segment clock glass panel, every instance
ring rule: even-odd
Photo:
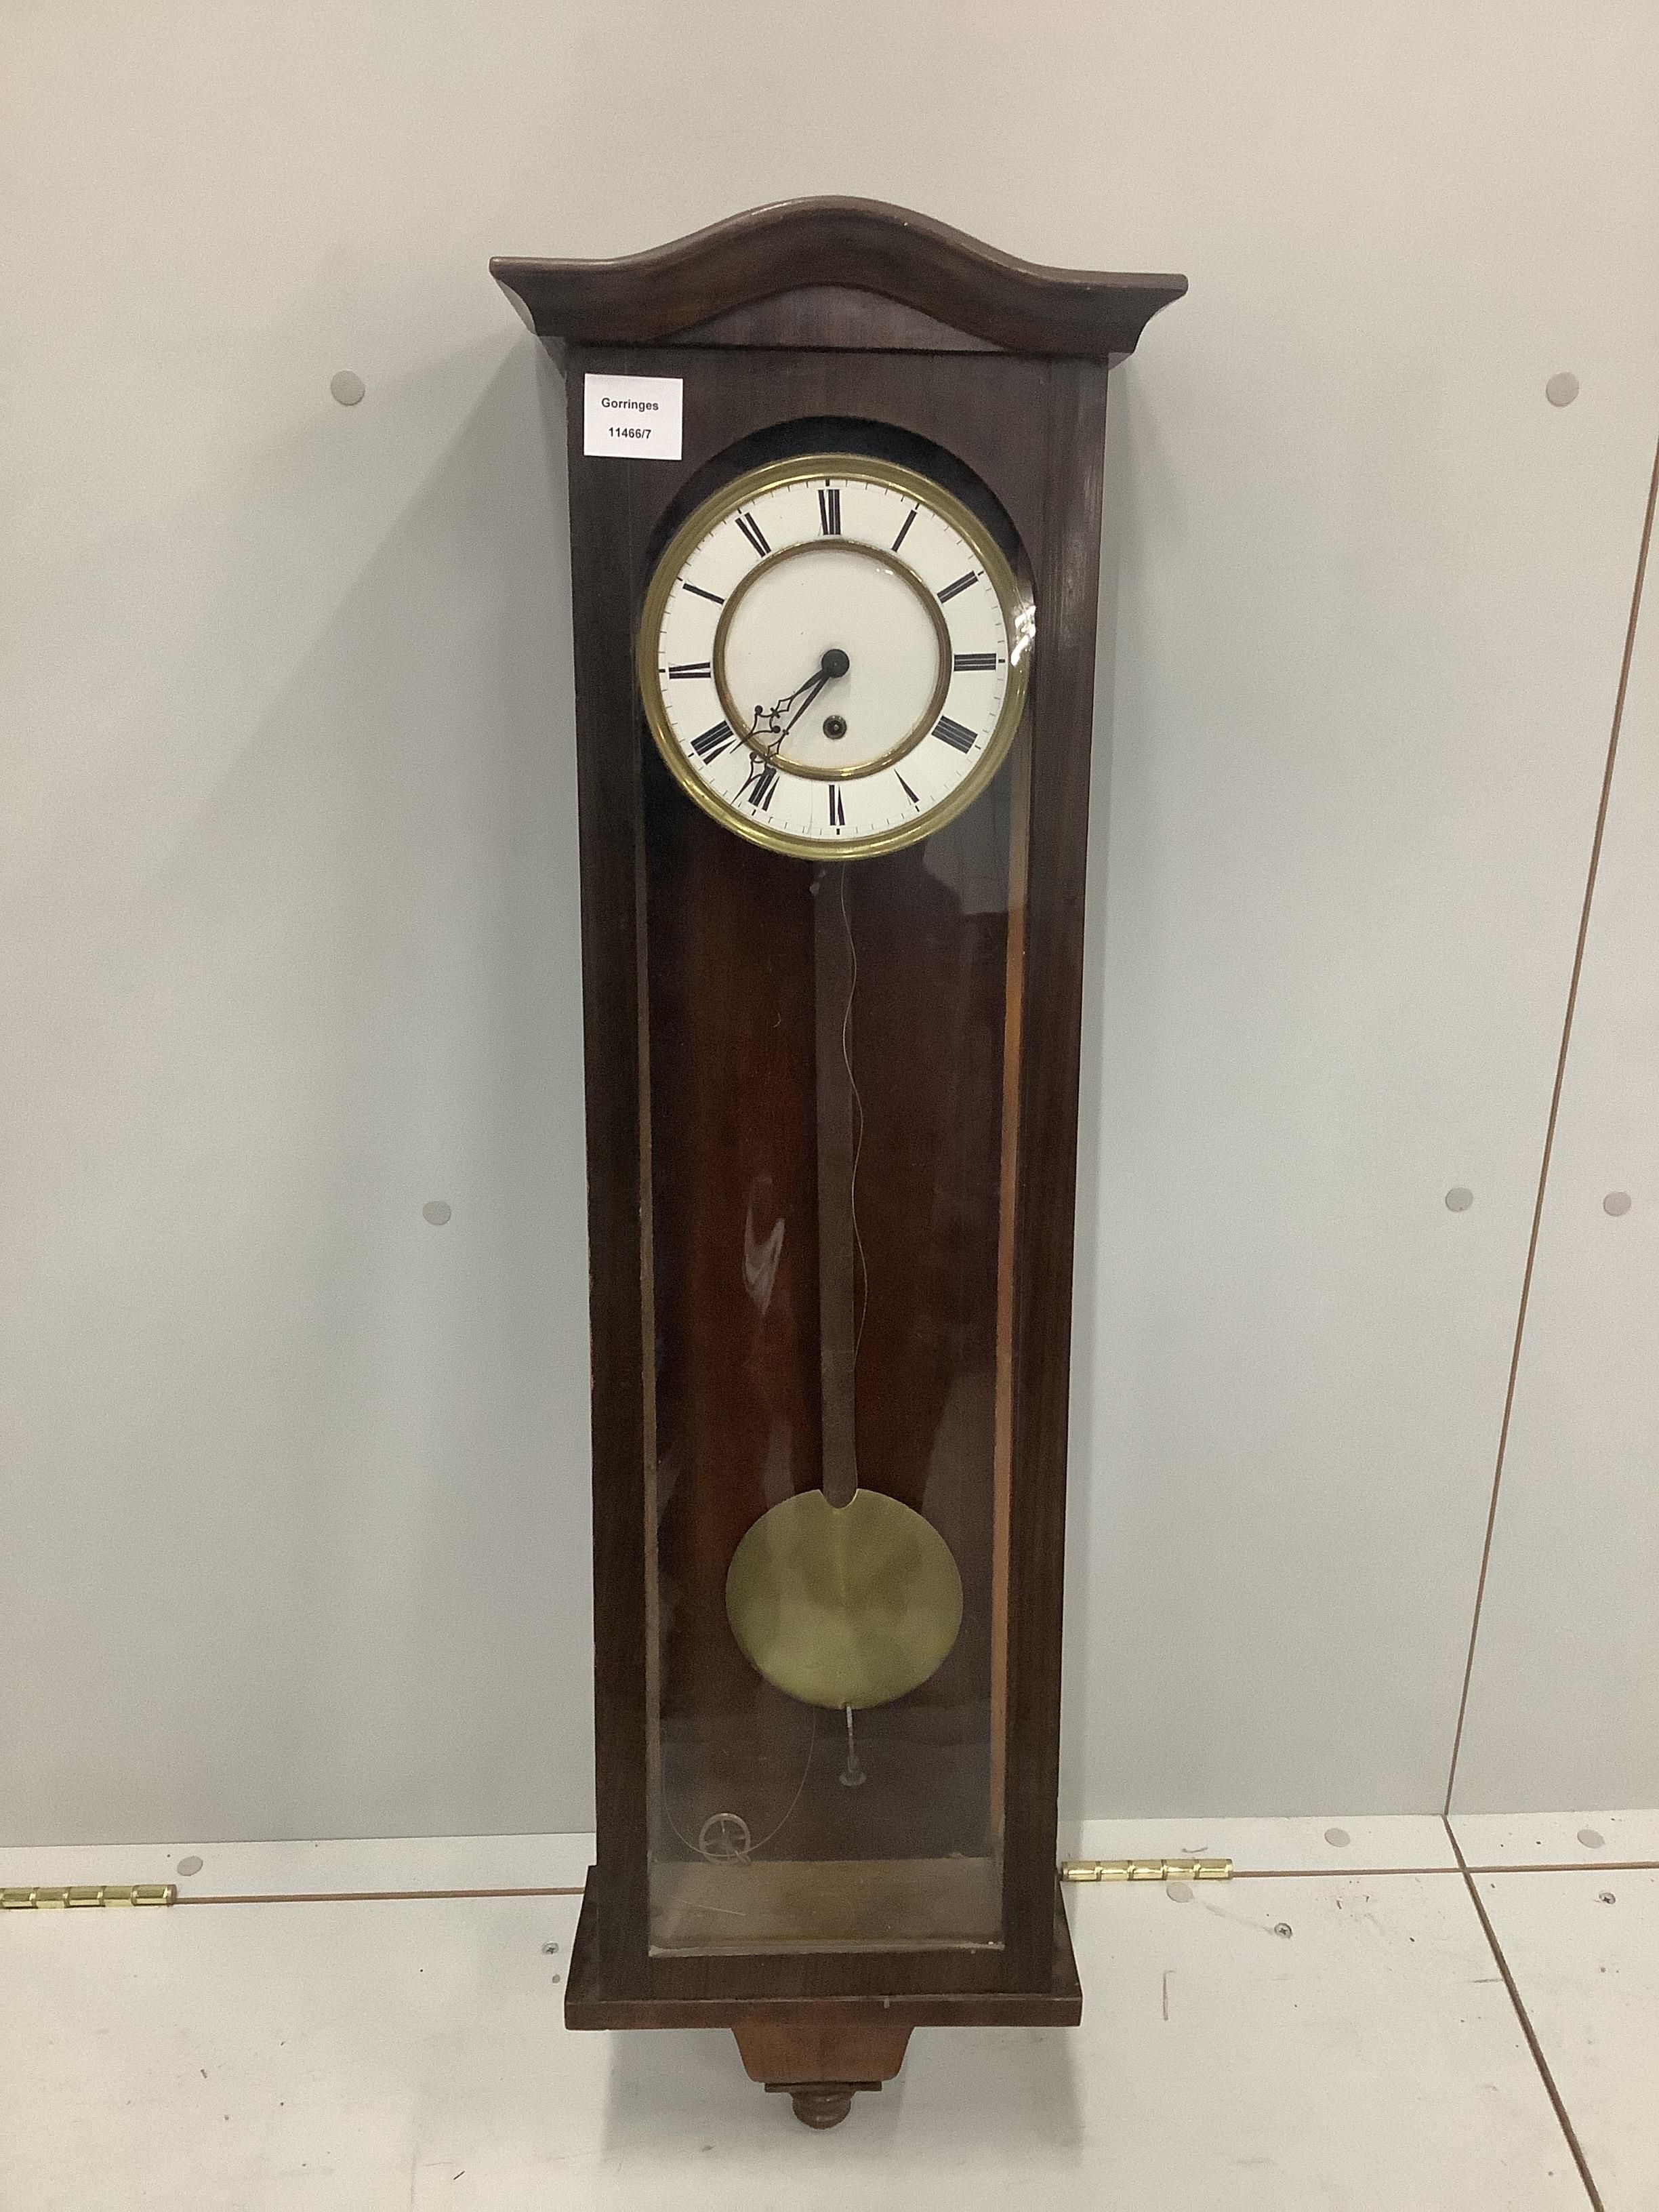
[[[1019,720],[1036,623],[1012,531],[983,496],[969,504],[919,470],[820,452],[735,477],[690,515],[659,554],[641,614],[639,680],[653,739],[643,753],[647,1312],[647,1649],[651,1948],[662,1954],[993,1946],[1000,1943],[1012,1247],[1028,759]]]

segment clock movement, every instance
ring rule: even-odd
[[[494,261],[493,272],[562,366],[568,392],[583,960],[592,1383],[597,1838],[566,1987],[571,2028],[730,2027],[748,2072],[823,2127],[897,2072],[916,2027],[1076,2023],[1082,2003],[1054,1865],[1083,902],[1108,370],[1185,281],[1035,268],[902,210],[833,198],[775,206],[620,262]]]

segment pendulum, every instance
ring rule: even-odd
[[[963,1610],[962,1579],[948,1544],[924,1516],[896,1498],[860,1486],[855,1446],[854,1390],[858,1232],[854,1206],[859,1102],[848,1044],[856,969],[846,894],[847,862],[814,868],[819,1285],[823,1452],[821,1484],[775,1504],[751,1526],[737,1547],[726,1576],[726,1612],[739,1647],[765,1680],[802,1702],[848,1713],[849,1760],[842,1781],[852,1788],[865,1778],[851,1746],[851,1712],[903,1697],[934,1674],[955,1645]]]

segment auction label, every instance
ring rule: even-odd
[[[588,455],[678,460],[682,457],[683,379],[590,374],[584,378],[584,453]]]

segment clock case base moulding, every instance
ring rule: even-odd
[[[1054,1888],[1051,1984],[1044,1990],[848,1996],[627,1998],[608,1994],[603,1985],[591,1870],[572,1951],[565,2006],[566,2027],[572,2029],[730,2028],[750,2078],[773,2091],[791,2093],[797,2118],[819,2129],[846,2118],[854,2092],[878,2089],[900,2072],[915,2028],[963,2026],[1071,2027],[1081,2021],[1082,1996],[1059,1879]]]
[[[1085,878],[1108,372],[1185,280],[1047,270],[1015,261],[921,216],[864,201],[815,200],[759,210],[652,252],[608,264],[496,259],[491,270],[562,368],[567,383],[581,888],[592,1382],[597,1860],[586,1884],[565,2002],[570,2028],[730,2027],[751,2077],[790,2095],[807,2125],[835,2125],[856,2091],[893,2078],[915,2027],[1077,2023],[1082,2000],[1055,1872],[1066,1468]],[[842,423],[945,456],[987,492],[1016,536],[1037,604],[1038,641],[1017,754],[1020,981],[1004,1127],[1017,1131],[1006,1228],[1006,1403],[998,1444],[1001,1540],[994,1626],[1001,1846],[998,1942],[669,1954],[652,1948],[651,1790],[661,1771],[652,1731],[649,1473],[649,1158],[643,765],[648,747],[635,672],[635,629],[654,558],[677,514],[763,444],[805,423]],[[683,458],[674,462],[585,454],[582,385],[587,373],[684,379]]]

